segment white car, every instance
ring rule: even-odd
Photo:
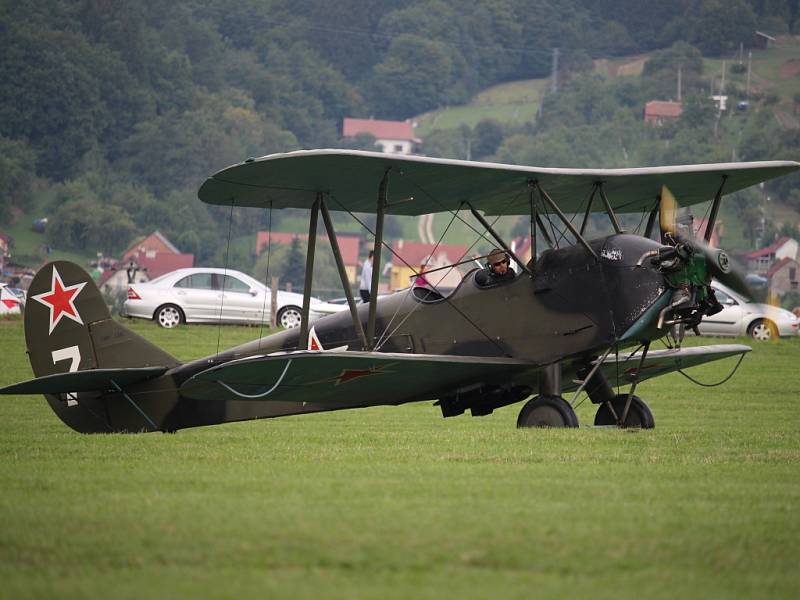
[[[172,328],[182,323],[253,323],[270,322],[271,291],[264,284],[241,272],[216,268],[184,268],[169,273],[145,283],[129,284],[125,303],[122,312],[123,316],[153,319],[164,328]],[[280,325],[286,329],[300,326],[303,294],[277,291],[277,318]],[[311,302],[310,321],[322,315],[312,309],[320,300],[312,297]]]
[[[0,315],[17,315],[21,313],[22,299],[15,293],[4,283],[0,283]]]
[[[715,281],[711,283],[718,300],[724,307],[722,311],[714,315],[704,317],[698,327],[701,335],[722,336],[748,336],[758,340],[768,340],[775,337],[797,336],[800,323],[800,319],[788,310],[760,303],[751,303],[732,290]]]

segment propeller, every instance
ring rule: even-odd
[[[731,262],[727,253],[723,250],[710,247],[701,240],[693,239],[688,239],[679,232],[678,223],[678,217],[679,205],[673,194],[666,185],[662,185],[661,196],[659,207],[659,221],[663,238],[674,246],[679,242],[690,245],[695,252],[700,252],[704,256],[708,270],[712,277],[716,279],[724,285],[750,300],[754,299],[753,295],[742,273]]]

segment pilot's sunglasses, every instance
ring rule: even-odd
[[[492,266],[496,266],[494,267],[504,264],[508,264],[509,262],[509,260],[508,259],[504,259],[498,262],[492,263]]]

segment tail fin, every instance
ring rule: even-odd
[[[36,378],[62,373],[95,369],[121,369],[145,367],[175,367],[181,363],[174,357],[114,321],[97,286],[84,270],[71,262],[57,261],[46,265],[36,274],[29,288],[24,320],[27,351]],[[140,405],[119,407],[119,394],[104,394],[97,392],[70,392],[56,395],[47,394],[46,398],[55,412],[67,425],[81,432],[93,432],[153,429],[153,424],[158,422],[157,415],[143,424],[140,413],[128,419],[127,414],[134,408],[142,412]],[[157,414],[162,411],[150,406]]]

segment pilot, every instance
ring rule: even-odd
[[[486,267],[476,274],[475,280],[478,285],[486,287],[512,281],[516,275],[509,265],[510,260],[508,254],[501,249],[495,248],[488,254]]]

